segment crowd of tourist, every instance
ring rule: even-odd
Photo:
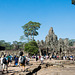
[[[14,63],[13,67],[14,66],[19,66],[21,69],[21,71],[25,72],[25,65],[29,65],[30,58],[27,57],[28,56],[24,56],[23,52],[20,52],[19,56],[15,55],[13,56],[9,54],[10,55],[5,54],[1,55],[0,62],[1,60],[2,69],[2,73],[4,73],[4,71],[7,71],[8,74],[8,67],[10,67],[13,61]],[[59,57],[59,56],[50,55],[50,56],[47,55],[43,56],[33,55],[31,58],[34,59],[35,58],[37,63],[38,60],[42,61],[41,62],[41,64],[43,64],[45,59],[49,59],[49,60],[53,59],[57,59],[58,61]],[[63,56],[62,59],[64,60],[68,58],[69,60],[73,60],[74,56],[72,56],[66,57],[68,56]]]
[[[1,55],[1,59],[0,59],[2,67],[2,73],[4,73],[4,71],[7,71],[8,74],[8,67],[11,66],[12,62],[14,62],[14,65],[12,66],[18,66],[22,69],[20,70],[24,72],[25,70],[25,65],[28,64],[29,60],[30,59],[26,59],[28,58],[24,56],[22,51],[21,53],[20,51],[20,56],[15,55],[13,56],[9,54],[8,56],[7,54]]]

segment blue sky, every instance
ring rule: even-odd
[[[19,39],[22,34],[23,36],[23,30],[21,26],[22,26],[30,21],[37,22],[41,23],[41,26],[39,30],[38,29],[39,35],[36,37],[34,38],[37,40],[45,40],[46,35],[47,35],[50,28],[51,27],[53,27],[55,33],[58,37],[59,38],[64,38],[75,39],[75,5],[73,5],[71,4],[71,0],[0,0],[0,40],[6,40],[4,41],[9,42],[16,41],[14,40],[20,41]]]

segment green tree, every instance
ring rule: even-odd
[[[18,45],[17,44],[18,42],[17,41],[13,41],[13,48],[16,50],[18,50]]]
[[[5,41],[4,40],[0,40],[0,46],[5,46]]]
[[[29,42],[29,36],[32,36],[30,37],[32,41],[33,40],[34,40],[34,36],[37,36],[38,34],[37,30],[39,29],[41,24],[38,22],[34,22],[30,21],[23,26],[21,27],[23,28],[25,37],[27,37],[28,38],[28,42]],[[33,39],[32,38],[33,36]]]
[[[13,48],[13,49],[17,50],[22,49],[20,50],[24,49],[24,47],[25,43],[23,42],[13,41],[13,46],[12,44]]]
[[[5,45],[5,49],[7,50],[11,50],[11,43],[10,42],[6,42]]]
[[[6,47],[4,48],[7,50],[11,50],[11,43],[9,42],[5,42],[4,40],[0,40],[0,46]]]
[[[0,40],[0,46],[5,47],[6,50],[10,50],[15,49],[16,50],[20,49],[24,49],[25,43],[26,42],[23,42],[13,41],[13,44],[10,43],[12,42],[5,42],[4,40]]]
[[[21,42],[17,42],[18,48],[19,49],[23,49],[23,44],[25,43]]]
[[[73,45],[75,41],[75,39],[70,39],[69,42],[69,46],[73,46]]]
[[[39,53],[38,52],[38,46],[36,42],[37,41],[30,41],[30,42],[25,44],[25,51],[31,55]]]

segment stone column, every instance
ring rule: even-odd
[[[39,47],[39,53],[41,57],[41,49]]]

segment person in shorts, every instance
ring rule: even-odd
[[[40,59],[41,63],[42,65],[44,60],[43,56],[42,55]]]
[[[6,55],[4,55],[3,60],[3,72],[2,72],[3,74],[5,70],[6,70],[8,74],[8,58],[7,60]]]
[[[12,61],[12,57],[9,53],[9,66],[11,66]]]
[[[1,59],[1,67],[3,70],[3,58],[4,56],[2,54]]]
[[[20,55],[20,60],[19,58],[20,62],[20,67],[22,68],[21,71],[23,70],[23,72],[25,72],[25,68],[26,60],[25,55],[24,57],[23,52],[21,52]]]
[[[1,59],[1,65],[3,65],[3,60],[4,56],[2,54]]]

